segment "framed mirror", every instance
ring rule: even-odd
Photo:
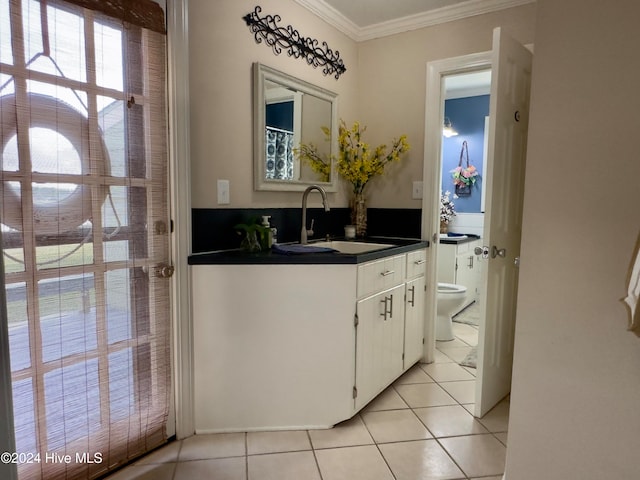
[[[301,144],[309,145],[313,144],[322,158],[329,158],[330,154],[337,154],[338,121],[337,116],[337,94],[311,84],[261,64],[253,63],[254,84],[254,186],[256,190],[271,191],[302,191],[308,186],[314,184],[321,185],[327,191],[335,191],[335,173],[332,165],[328,175],[316,171],[306,162],[299,159],[295,152]],[[327,140],[323,128],[331,131],[331,141]]]

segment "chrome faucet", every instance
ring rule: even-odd
[[[306,221],[307,199],[310,192],[315,189],[319,191],[322,197],[323,204],[325,212],[328,212],[330,209],[328,204],[325,190],[321,187],[316,185],[311,185],[304,191],[302,199],[302,223],[300,243],[304,245],[308,243],[308,236],[313,235],[313,218],[312,221],[311,228],[307,229],[306,225]]]

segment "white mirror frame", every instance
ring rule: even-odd
[[[267,180],[265,169],[266,148],[265,127],[266,116],[264,87],[265,81],[270,81],[303,93],[308,94],[327,101],[331,104],[331,155],[336,155],[338,151],[337,139],[338,133],[337,94],[261,64],[253,63],[253,98],[254,102],[253,109],[254,120],[253,124],[254,132],[254,189],[260,191],[303,191],[310,185],[316,184],[322,186],[328,192],[336,192],[336,173],[332,165],[330,182],[311,181]]]

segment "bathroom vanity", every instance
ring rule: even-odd
[[[371,249],[349,248],[361,243],[335,242],[342,252],[293,254],[226,252],[198,254],[190,256],[193,292],[195,419],[196,433],[290,429],[327,428],[351,417],[423,356],[426,249],[429,242],[403,239],[371,239],[379,244]]]
[[[462,285],[467,288],[467,296],[465,302],[461,307],[460,311],[472,303],[479,300],[479,295],[480,271],[481,265],[480,256],[474,252],[475,247],[481,246],[482,243],[479,237],[475,235],[465,235],[461,236],[441,237],[438,248],[438,256],[437,279],[438,283],[446,283]]]

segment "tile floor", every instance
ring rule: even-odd
[[[509,402],[507,398],[480,420],[473,419],[475,369],[457,365],[477,342],[477,326],[454,323],[455,340],[448,342],[439,342],[434,364],[417,364],[383,392],[355,417],[329,430],[234,433],[196,436],[173,442],[110,476],[108,480],[142,479],[165,480],[192,480],[205,479],[228,480],[392,480],[471,479],[500,480],[503,474],[506,451]]]

